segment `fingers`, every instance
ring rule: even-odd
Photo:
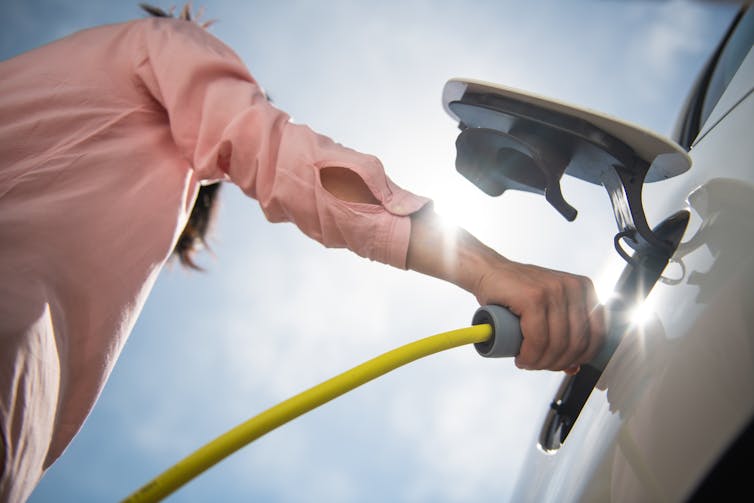
[[[515,361],[518,368],[535,370],[544,369],[560,371],[577,372],[579,366],[590,361],[599,351],[605,336],[604,311],[600,305],[592,283],[588,278],[501,259],[483,274],[474,292],[479,302],[506,306],[520,318],[523,339],[520,352]]]
[[[565,369],[564,368],[564,372],[568,375],[572,375],[570,376],[577,374],[580,370],[580,366],[572,366]]]
[[[516,363],[519,368],[532,369],[565,370],[571,374],[577,372],[579,365],[589,362],[597,353],[603,341],[605,329],[604,315],[591,282],[588,278],[542,270],[542,277],[520,295],[526,299],[520,313],[522,333],[524,338]],[[529,280],[534,279],[531,273]]]
[[[600,304],[594,288],[590,288],[590,294],[587,301],[587,305],[592,307],[589,312],[590,342],[585,354],[587,361],[591,361],[598,353],[605,341],[607,329],[606,316],[604,306]]]
[[[589,318],[589,293],[592,289],[591,283],[587,278],[575,276],[566,276],[563,280],[566,284],[568,308],[564,314],[568,319],[568,332],[562,336],[566,339],[562,344],[566,350],[548,368],[555,370],[564,370],[575,365],[588,361],[586,353],[590,347],[591,333]]]
[[[514,361],[519,368],[530,370],[545,368],[540,363],[548,348],[550,337],[550,327],[551,323],[548,314],[548,308],[545,295],[537,291],[532,291],[525,294],[530,303],[525,310],[518,312],[514,309],[514,313],[520,316],[523,339],[519,354]],[[528,306],[537,306],[540,308],[532,308]]]
[[[522,291],[522,297],[526,299],[525,305],[520,315],[523,339],[521,349],[516,361],[517,366],[526,369],[554,369],[557,363],[568,351],[570,327],[569,322],[569,301],[565,286],[559,275],[548,271],[534,269],[529,275],[529,286]]]

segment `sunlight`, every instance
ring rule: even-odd
[[[655,318],[655,311],[651,302],[647,300],[643,301],[631,311],[630,318],[633,325],[637,327],[642,327]]]
[[[489,216],[487,207],[490,198],[474,187],[469,185],[462,180],[453,180],[453,182],[433,192],[433,199],[435,211],[441,216],[444,224],[449,228],[461,227],[474,233],[482,226],[486,226],[489,222]]]
[[[616,294],[614,290],[616,282],[625,266],[623,260],[615,256],[615,260],[611,260],[606,266],[594,283],[595,289],[600,303],[604,305],[614,298]]]

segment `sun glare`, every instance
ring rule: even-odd
[[[437,195],[433,197],[435,211],[441,216],[444,224],[451,228],[460,227],[474,232],[474,228],[479,226],[485,219],[484,200],[486,196],[475,188],[471,191],[462,188],[452,187],[458,190],[450,190],[438,191]]]
[[[625,263],[621,260],[616,259],[610,262],[605,268],[600,276],[595,280],[595,289],[600,303],[604,305],[614,298],[616,294],[614,290],[615,288],[615,284],[625,265]]]
[[[646,299],[633,309],[631,313],[631,320],[632,324],[638,327],[644,326],[655,317],[655,312],[651,302]]]

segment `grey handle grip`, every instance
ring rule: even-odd
[[[511,357],[518,355],[523,340],[519,318],[506,308],[498,305],[486,305],[477,309],[472,320],[472,325],[491,324],[493,331],[492,337],[487,341],[475,344],[475,348],[480,355],[488,358]]]
[[[479,355],[490,358],[511,357],[518,355],[523,340],[519,318],[504,307],[497,305],[486,305],[477,309],[472,320],[472,325],[489,324],[493,327],[493,335],[488,341],[474,344]],[[599,371],[603,370],[616,348],[620,339],[618,335],[625,331],[626,318],[624,309],[620,309],[614,306],[606,306],[609,312],[608,332],[602,347],[595,357],[587,364]]]

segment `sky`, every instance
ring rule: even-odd
[[[604,189],[580,181],[563,180],[563,195],[580,211],[576,222],[568,223],[537,195],[514,193],[490,199],[454,171],[456,124],[441,108],[442,87],[449,78],[466,77],[509,85],[598,110],[668,136],[690,87],[736,9],[733,5],[708,2],[588,0],[554,1],[274,1],[204,1],[205,19],[219,19],[209,31],[234,49],[277,104],[294,118],[352,148],[377,155],[397,184],[433,199],[439,212],[509,258],[590,276],[602,294],[610,289],[619,263],[611,244],[616,227]],[[231,185],[223,188],[219,217],[210,241],[212,252],[198,258],[208,272],[195,274],[172,264],[164,269],[96,407],[64,455],[46,474],[30,501],[117,501],[221,433],[286,398],[385,351],[426,336],[468,325],[477,305],[471,295],[441,281],[364,260],[344,250],[329,250],[303,236],[292,224],[268,224],[256,203]],[[239,451],[175,493],[169,501],[351,502],[466,502],[509,501],[527,451],[536,448],[536,435],[563,374],[517,370],[511,360],[485,360],[471,348],[457,348],[402,368],[292,422]],[[86,27],[141,17],[135,1],[4,0],[0,28],[0,58],[4,59]]]

